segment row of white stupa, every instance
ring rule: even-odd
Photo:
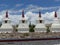
[[[2,26],[0,28],[0,33],[4,33],[8,32],[9,33],[13,32],[13,28],[11,24],[11,21],[8,16],[8,12],[7,10],[5,18],[3,18]],[[28,33],[29,31],[29,24],[28,26],[27,21],[24,15],[24,9],[22,12],[22,19],[21,17],[20,22],[18,28],[18,32],[23,33]],[[34,27],[35,32],[46,32],[46,27],[44,23],[44,20],[41,16],[41,12],[39,12],[39,13],[38,19],[36,19],[37,25],[36,23],[35,29]],[[55,16],[54,23],[52,23],[52,25],[50,29],[52,32],[60,32],[60,24],[58,20],[59,20],[56,13],[55,11],[54,18]]]

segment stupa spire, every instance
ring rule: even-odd
[[[41,12],[39,10],[39,16],[41,19]]]
[[[55,14],[54,17],[57,18],[57,14],[55,10]]]
[[[22,17],[24,18],[25,17],[24,14],[24,10],[22,10]]]
[[[4,17],[8,18],[8,11],[6,11],[6,16]]]

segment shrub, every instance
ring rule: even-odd
[[[35,25],[29,25],[29,32],[34,32]]]
[[[45,33],[49,33],[50,31],[49,27],[47,25],[47,30],[46,28],[47,32]]]

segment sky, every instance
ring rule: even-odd
[[[33,8],[36,9],[36,8],[39,8],[39,9],[37,9],[37,11],[34,11],[34,12],[38,12],[40,10],[42,11],[42,13],[46,12],[46,11],[55,11],[58,10],[59,7],[60,7],[60,0],[30,0],[30,1],[29,0],[0,0],[0,11],[2,11],[2,10],[14,10],[17,11],[23,9],[27,11],[30,10],[31,11]],[[48,10],[47,8],[49,8]],[[52,10],[50,8],[52,8]],[[46,9],[45,9],[46,8]],[[30,9],[31,9],[31,10]],[[45,10],[45,11],[44,11]],[[18,13],[17,14],[18,14]]]
[[[18,16],[21,15],[22,10],[26,11],[25,12],[26,17],[30,18],[28,20],[34,21],[32,22],[34,23],[35,22],[34,19],[36,19],[36,15],[38,15],[38,12],[41,11],[43,18],[44,18],[49,21],[52,19],[53,19],[54,11],[56,11],[59,16],[60,12],[60,0],[0,0],[0,20],[3,18],[3,14],[4,16],[7,9],[9,11],[9,15],[11,15],[11,20],[12,18],[14,23],[15,19],[17,19],[21,18]],[[49,15],[50,14],[52,15]],[[34,16],[34,17],[33,18],[33,16]],[[18,17],[19,18],[17,18],[17,17]],[[46,19],[46,17],[47,17],[47,18]],[[16,22],[17,22],[17,21],[16,20]]]

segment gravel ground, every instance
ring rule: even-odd
[[[0,33],[0,38],[30,38],[28,37],[35,38],[41,38],[46,37],[44,38],[51,37],[60,37],[60,32],[55,33],[57,32],[51,33],[53,32],[48,33],[42,32],[43,33],[33,32],[31,33]]]

